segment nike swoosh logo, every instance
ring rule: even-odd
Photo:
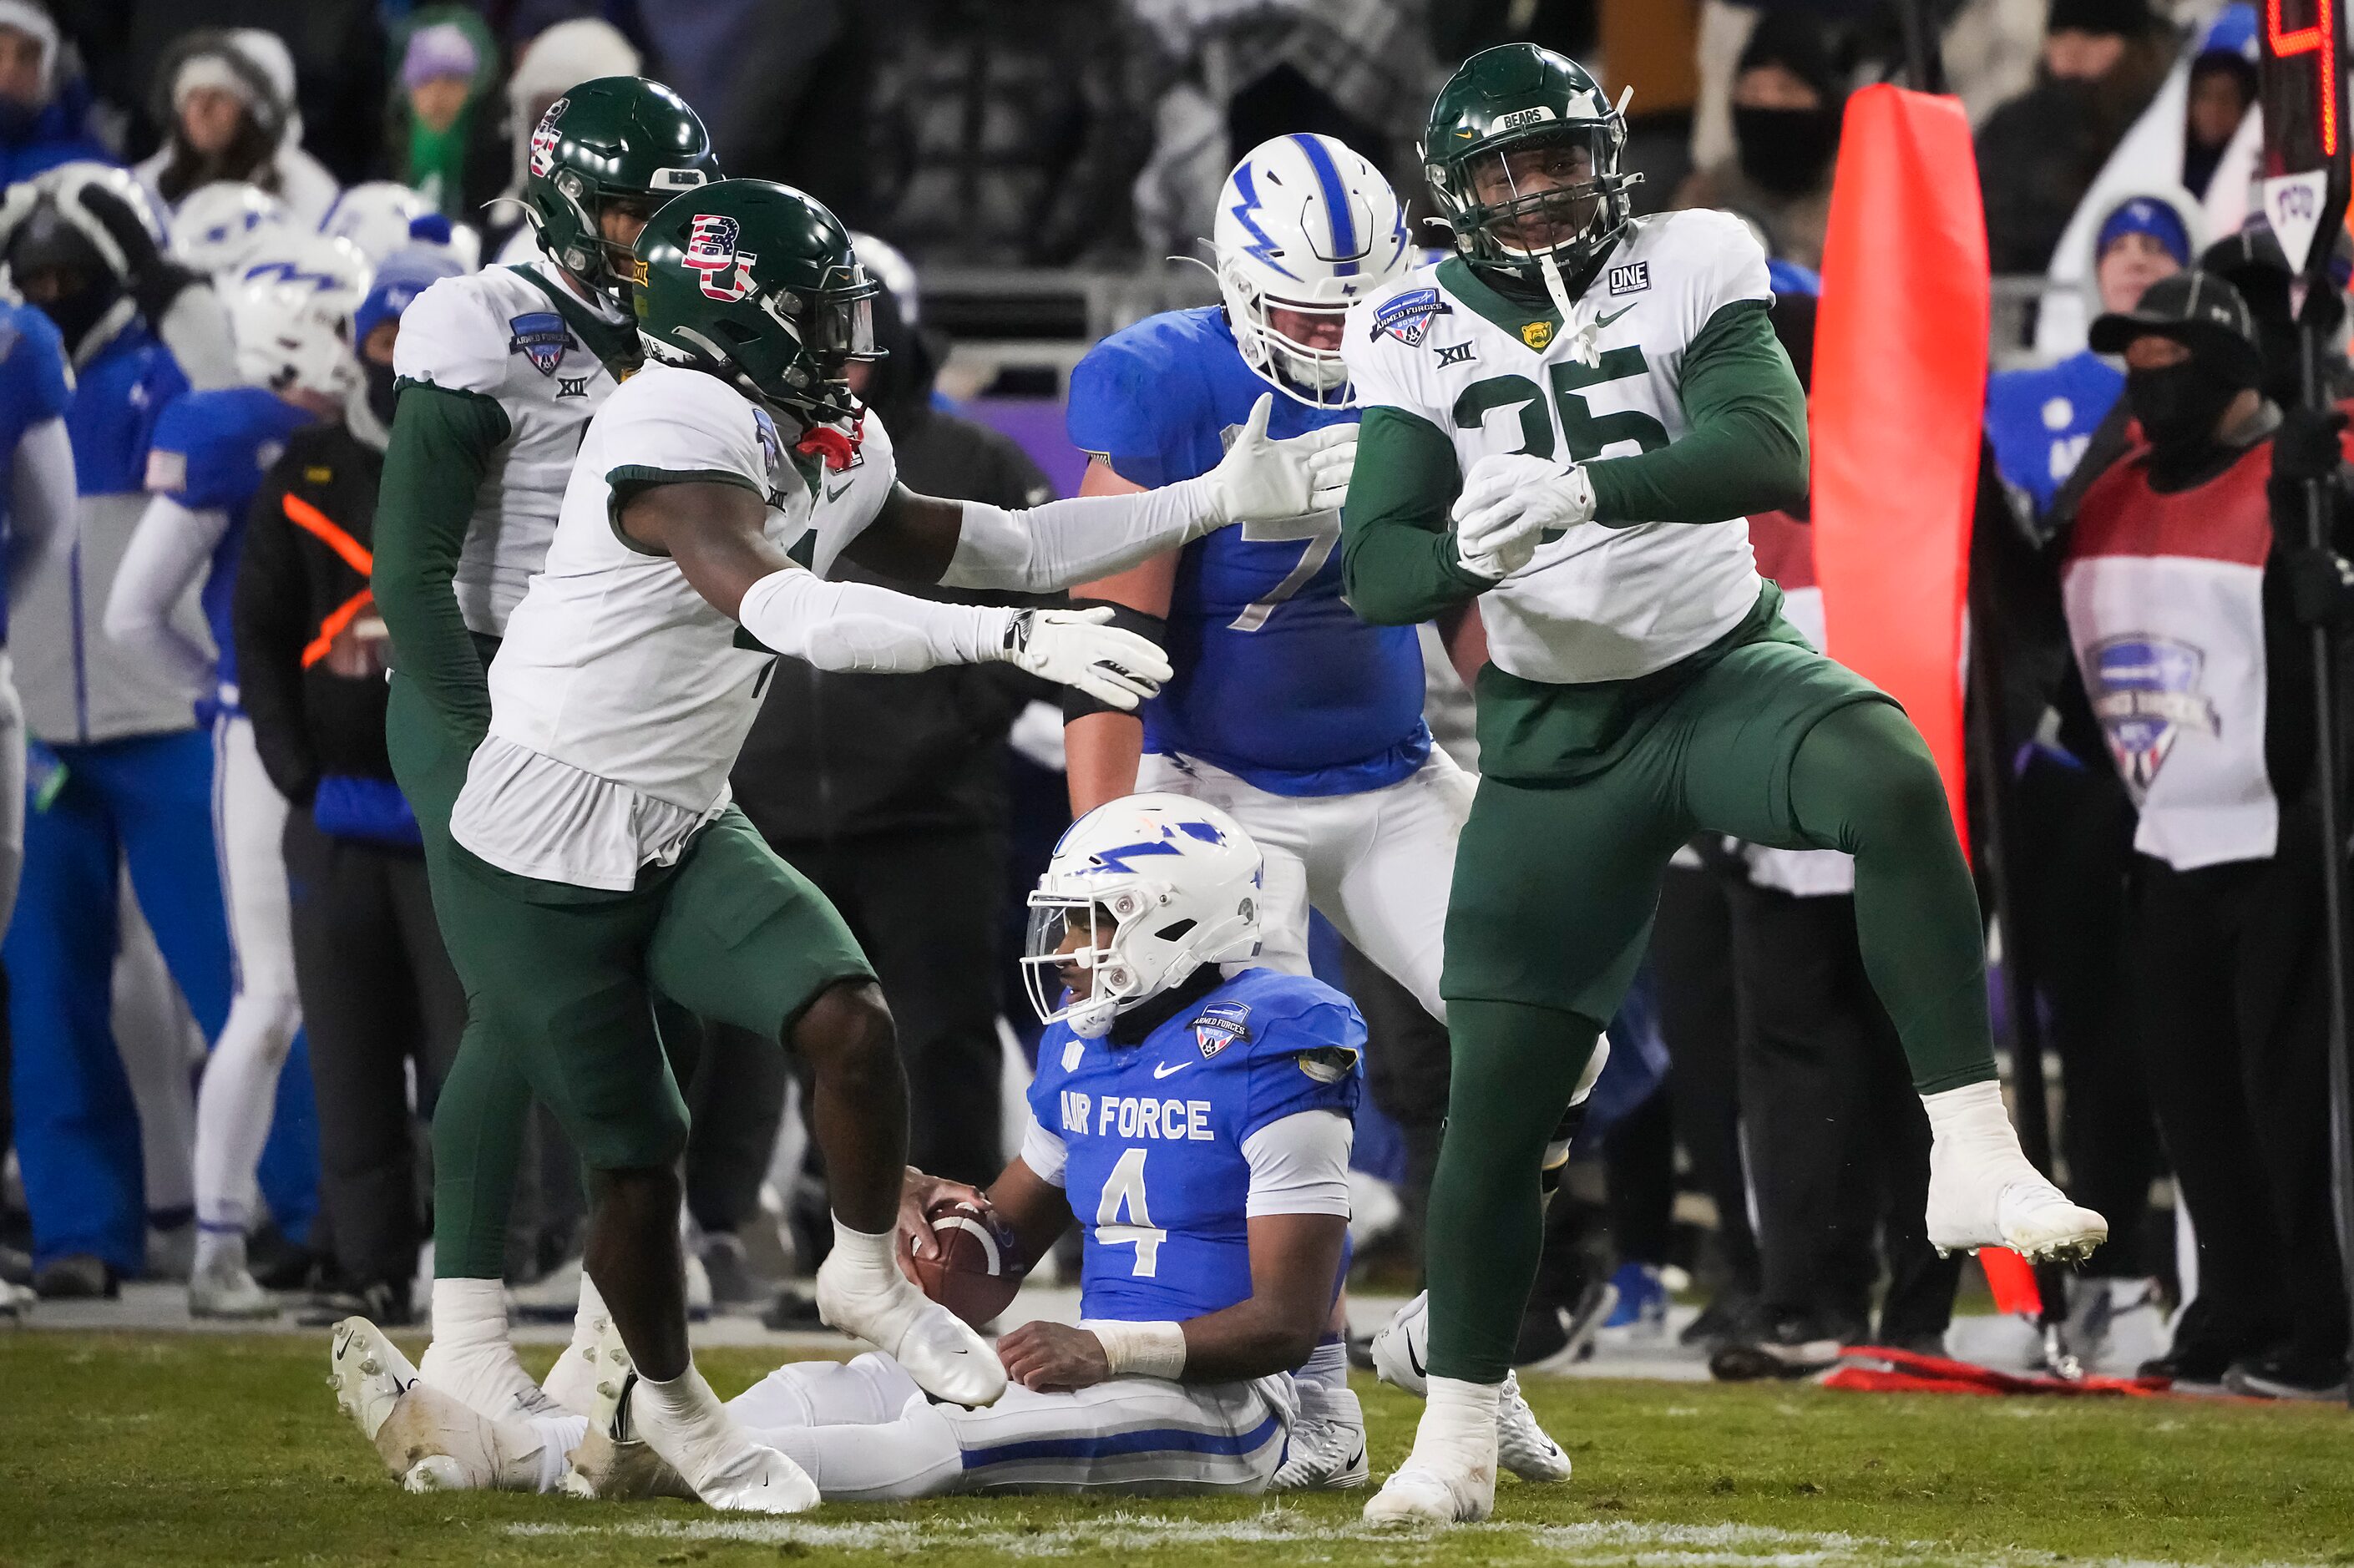
[[[846,480],[839,488],[826,487],[825,497],[830,502],[838,500],[851,489],[855,481]]]
[[[1157,1079],[1164,1078],[1194,1065],[1191,1060],[1172,1065],[1164,1064],[1156,1065],[1153,1071],[1153,1076]]]
[[[1416,1378],[1420,1379],[1426,1377],[1425,1365],[1414,1348],[1410,1336],[1408,1336],[1406,1346],[1407,1358]]]
[[[1634,303],[1608,314],[1597,315],[1595,325],[1597,330],[1609,326],[1635,308]]]

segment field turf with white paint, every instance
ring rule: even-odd
[[[430,1564],[1074,1563],[1635,1564],[1641,1568],[1840,1568],[1848,1564],[2354,1563],[2354,1420],[2342,1409],[2162,1401],[1985,1399],[1830,1393],[1810,1387],[1535,1380],[1529,1390],[1542,1417],[1572,1451],[1578,1473],[1563,1488],[1504,1486],[1493,1524],[1436,1537],[1369,1533],[1357,1522],[1362,1493],[1227,1502],[989,1499],[826,1510],[797,1520],[742,1521],[677,1502],[621,1506],[514,1496],[407,1496],[335,1413],[324,1380],[326,1335],[237,1337],[25,1332],[0,1335],[0,1565]],[[1399,1461],[1410,1441],[1414,1403],[1364,1381],[1376,1474]],[[699,1358],[724,1395],[772,1365],[775,1352],[716,1347]]]

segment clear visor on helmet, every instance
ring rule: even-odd
[[[1055,1022],[1094,998],[1098,989],[1097,976],[1111,960],[1119,920],[1112,911],[1087,896],[1048,893],[1041,888],[1029,895],[1029,915],[1021,965],[1026,992],[1041,1022]],[[1085,983],[1075,986],[1068,971],[1076,971]]]
[[[1475,156],[1468,165],[1466,198],[1477,209],[1480,227],[1508,251],[1540,256],[1573,242],[1595,223],[1605,204],[1604,176],[1610,173],[1609,137],[1600,125],[1564,125],[1515,140]]]
[[[781,289],[762,302],[769,313],[799,336],[806,351],[832,378],[851,361],[881,358],[874,340],[873,301],[879,288],[860,268],[852,267],[849,281],[814,292]]]

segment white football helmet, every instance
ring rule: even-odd
[[[1212,236],[1218,278],[1229,321],[1246,363],[1278,390],[1313,408],[1346,408],[1352,397],[1336,333],[1331,347],[1311,346],[1275,329],[1268,313],[1278,308],[1336,323],[1352,304],[1408,271],[1415,262],[1401,204],[1373,164],[1332,137],[1299,132],[1273,139],[1255,149],[1234,168],[1220,196]]]
[[[1116,800],[1089,811],[1066,830],[1029,902],[1031,911],[1022,965],[1027,992],[1043,1022],[1064,1021],[1082,1038],[1102,1037],[1117,1016],[1185,981],[1203,963],[1240,962],[1258,953],[1262,899],[1261,852],[1238,823],[1218,808],[1171,793],[1144,793]],[[1060,969],[1068,963],[1088,972],[1088,987],[1065,1000]]]
[[[320,222],[319,232],[325,237],[350,240],[372,265],[411,242],[411,222],[432,214],[437,210],[417,191],[393,181],[364,181],[343,191]]]
[[[292,221],[285,206],[274,196],[249,183],[223,181],[205,185],[186,196],[172,217],[170,251],[175,260],[209,276],[235,272],[267,245],[285,238]]]
[[[314,235],[294,235],[255,254],[225,289],[239,373],[248,382],[280,391],[298,389],[341,402],[361,386],[363,375],[355,352],[354,315],[370,288],[372,270],[362,253],[348,240]]]

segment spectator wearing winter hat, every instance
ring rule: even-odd
[[[1978,143],[1992,270],[1998,273],[2044,271],[2073,212],[2118,142],[2148,103],[2173,62],[2175,37],[2142,0],[2052,0],[2037,79],[2028,90],[1994,110],[1979,131]]]
[[[330,1310],[364,1310],[379,1321],[406,1322],[422,1231],[414,1172],[416,1138],[407,1081],[413,1062],[420,1111],[426,1118],[465,1020],[464,998],[433,919],[415,822],[393,779],[384,743],[386,636],[367,588],[373,520],[392,402],[391,360],[403,311],[434,281],[461,270],[441,247],[412,246],[386,258],[354,320],[369,395],[339,420],[296,432],[265,480],[249,510],[234,610],[241,689],[265,771],[291,804],[283,842],[294,914],[296,978],[310,1038],[321,1137],[322,1182],[340,1289]]]
[[[113,155],[88,129],[91,93],[77,66],[68,58],[56,24],[47,12],[27,0],[0,0],[0,185],[20,183],[53,166],[70,161],[115,162]]]
[[[1675,207],[1726,207],[1752,219],[1768,235],[1774,255],[1810,269],[1819,269],[1846,90],[1822,23],[1812,12],[1776,10],[1762,16],[1741,57],[1732,90],[1735,156],[1692,173],[1677,191]]]
[[[292,57],[278,36],[259,28],[192,31],[162,58],[155,80],[154,116],[170,126],[162,146],[133,170],[166,207],[175,207],[188,191],[221,180],[249,182],[279,197],[301,224],[315,225],[332,206],[339,186],[324,167],[302,150]]]
[[[471,220],[497,194],[505,176],[504,141],[495,117],[485,107],[495,75],[495,51],[487,29],[474,12],[448,5],[419,12],[401,50],[398,90],[388,103],[387,143],[392,177],[419,193],[438,211],[452,218]]]

